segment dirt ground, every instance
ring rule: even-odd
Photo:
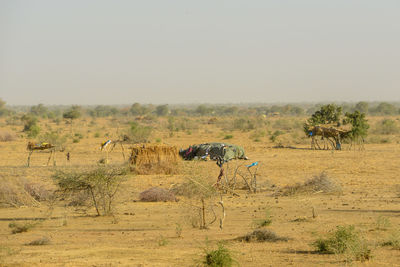
[[[297,149],[274,148],[267,141],[255,142],[249,141],[247,133],[238,132],[229,142],[241,145],[245,148],[249,161],[230,162],[230,166],[257,161],[261,163],[259,170],[258,183],[266,189],[253,195],[245,190],[238,190],[239,197],[226,193],[223,198],[226,210],[226,217],[222,231],[216,222],[206,230],[195,228],[191,225],[189,208],[184,198],[177,202],[146,203],[137,201],[139,193],[153,186],[157,186],[168,189],[175,184],[183,182],[191,173],[180,175],[129,175],[123,185],[114,216],[96,217],[94,209],[84,213],[58,201],[49,219],[41,222],[25,233],[13,234],[8,226],[11,222],[34,222],[48,213],[48,205],[0,208],[0,266],[193,266],[200,262],[207,240],[213,246],[218,241],[225,241],[225,245],[231,250],[240,266],[346,266],[343,256],[318,254],[310,243],[341,225],[354,225],[367,240],[372,250],[373,258],[366,262],[351,262],[355,266],[400,266],[400,250],[379,246],[394,231],[399,230],[400,218],[399,176],[400,172],[400,143],[365,144],[365,150],[317,151],[308,149],[309,144],[298,144]],[[64,151],[56,154],[57,167],[43,166],[47,161],[48,153],[33,153],[30,168],[26,167],[27,153],[25,139],[0,143],[0,175],[4,177],[22,177],[52,186],[51,176],[57,168],[75,169],[94,165],[104,156],[98,146],[105,138],[89,137],[71,145],[71,161],[67,162]],[[326,194],[318,193],[278,197],[274,195],[275,189],[305,181],[322,172],[340,183],[343,189],[343,194]],[[267,210],[271,216],[272,224],[267,228],[282,236],[290,238],[287,242],[246,243],[232,240],[253,230],[255,220],[264,218]],[[202,129],[191,134],[179,133],[167,138],[167,133],[158,133],[165,143],[184,147],[190,144],[214,141],[226,141],[211,129]],[[188,169],[197,168],[210,177],[217,178],[219,170],[214,161],[181,163]],[[110,162],[115,164],[124,162],[120,151],[117,147],[110,155]],[[47,236],[51,243],[41,246],[27,246],[28,242]],[[380,222],[385,222],[385,229],[379,226]],[[312,216],[313,208],[316,216]]]

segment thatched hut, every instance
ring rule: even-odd
[[[179,162],[179,156],[177,147],[163,144],[143,144],[132,147],[131,154],[130,158],[131,170],[139,174],[173,174],[179,172],[177,166]]]

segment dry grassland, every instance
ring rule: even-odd
[[[288,145],[304,149],[273,148],[274,144],[266,136],[255,142],[250,139],[251,132],[232,131],[233,138],[224,140],[225,135],[213,124],[205,124],[190,133],[176,131],[173,135],[159,128],[153,135],[167,144],[182,147],[197,143],[214,141],[225,141],[243,146],[251,162],[256,161],[261,162],[258,181],[263,190],[255,194],[250,194],[245,190],[236,191],[240,196],[224,195],[226,214],[223,230],[215,223],[205,230],[194,228],[191,220],[192,212],[187,200],[182,196],[178,202],[138,202],[139,194],[148,188],[156,186],[168,189],[191,178],[202,176],[213,181],[217,179],[219,169],[214,161],[200,162],[183,162],[183,175],[139,175],[129,174],[118,197],[118,202],[114,216],[95,217],[95,210],[82,211],[62,201],[56,202],[52,214],[48,213],[48,202],[38,202],[28,206],[0,208],[0,266],[193,266],[199,263],[207,238],[210,242],[225,241],[225,246],[234,252],[235,259],[243,266],[343,266],[347,264],[343,256],[331,254],[317,254],[311,244],[319,237],[324,236],[339,225],[355,225],[372,249],[373,259],[364,263],[353,261],[353,266],[400,266],[400,250],[380,245],[400,226],[400,191],[398,187],[400,170],[400,144],[394,141],[390,143],[365,145],[365,150],[319,151],[308,150],[309,140],[302,138],[300,129],[298,141],[294,137],[296,133],[282,139]],[[86,136],[78,143],[71,143],[65,152],[56,152],[57,167],[43,166],[47,161],[48,153],[33,153],[30,169],[25,166],[27,158],[26,140],[21,138],[7,142],[0,142],[0,177],[2,182],[22,178],[54,189],[51,176],[56,169],[84,169],[97,164],[105,156],[98,146],[107,137],[93,137],[95,131],[100,131],[102,136],[107,132],[114,133],[119,126],[107,119],[98,119],[95,125],[82,120],[74,124],[75,130]],[[303,182],[322,172],[339,183],[343,190],[342,194],[326,194],[319,192],[286,196],[275,194],[279,188]],[[264,218],[267,210],[272,221],[268,228],[280,236],[289,238],[289,241],[250,243],[233,240],[254,230],[256,220]],[[27,232],[12,234],[8,225],[13,222],[35,224]],[[119,146],[109,156],[110,165],[124,163]],[[35,246],[26,244],[46,237],[48,242]],[[47,122],[48,127],[57,128],[68,127]],[[243,160],[229,163],[231,168],[236,164],[244,164]],[[72,159],[68,163],[65,154],[69,150]],[[392,140],[398,140],[398,136],[391,136]],[[37,221],[48,216],[46,221]]]

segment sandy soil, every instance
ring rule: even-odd
[[[236,191],[240,196],[224,195],[226,217],[222,231],[217,222],[204,231],[193,227],[190,220],[191,212],[184,198],[177,202],[145,203],[137,201],[139,193],[152,186],[157,186],[168,189],[173,185],[182,182],[190,173],[183,175],[129,175],[123,186],[114,216],[96,217],[93,209],[85,213],[67,206],[62,202],[57,203],[51,217],[25,233],[13,234],[8,226],[10,222],[25,222],[44,217],[48,208],[46,203],[35,207],[0,208],[0,266],[192,266],[201,261],[207,238],[213,245],[218,241],[225,241],[226,246],[234,252],[234,256],[241,266],[346,266],[343,256],[315,254],[311,243],[339,225],[354,225],[367,240],[373,251],[373,258],[366,263],[352,262],[354,266],[362,265],[375,266],[400,266],[400,251],[378,245],[395,230],[399,230],[400,220],[400,200],[398,191],[400,168],[400,144],[365,145],[365,151],[316,151],[305,149],[275,149],[267,142],[250,142],[247,133],[235,133],[235,137],[228,142],[243,145],[251,161],[261,162],[258,181],[266,190],[253,195],[244,190]],[[51,174],[58,168],[79,168],[95,165],[100,158],[104,157],[99,150],[99,144],[105,138],[85,138],[78,144],[73,144],[70,163],[66,162],[65,153],[56,154],[57,167],[45,167],[48,154],[39,152],[33,155],[30,169],[26,167],[26,141],[0,142],[0,175],[4,177],[21,177],[51,186]],[[343,194],[324,194],[320,193],[283,197],[276,197],[273,193],[278,188],[304,181],[323,172],[340,183],[343,189]],[[243,243],[232,240],[254,229],[254,221],[264,217],[267,210],[272,215],[272,224],[267,227],[279,235],[290,238],[289,242],[261,243]],[[192,134],[179,133],[170,138],[164,138],[165,142],[182,147],[194,143],[222,140],[215,131],[205,129]],[[188,168],[196,168],[209,177],[217,177],[219,169],[214,161],[182,163]],[[40,246],[29,246],[25,244],[42,237],[48,237],[51,244]],[[110,163],[123,163],[121,152],[117,149],[110,154]],[[385,229],[379,229],[379,221],[388,222]],[[178,237],[177,230],[182,227],[182,236]],[[297,148],[307,148],[309,145],[298,145]],[[316,214],[316,218],[312,218],[312,208]],[[244,162],[231,163],[231,167]],[[159,133],[164,137],[166,133]]]

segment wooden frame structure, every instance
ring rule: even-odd
[[[35,144],[32,142],[28,142],[27,148],[28,152],[27,166],[30,167],[30,160],[32,155],[34,151],[42,151],[46,150],[50,152],[50,153],[46,166],[48,166],[51,159],[53,156],[53,166],[56,166],[55,155],[55,146],[49,143],[41,143]]]

